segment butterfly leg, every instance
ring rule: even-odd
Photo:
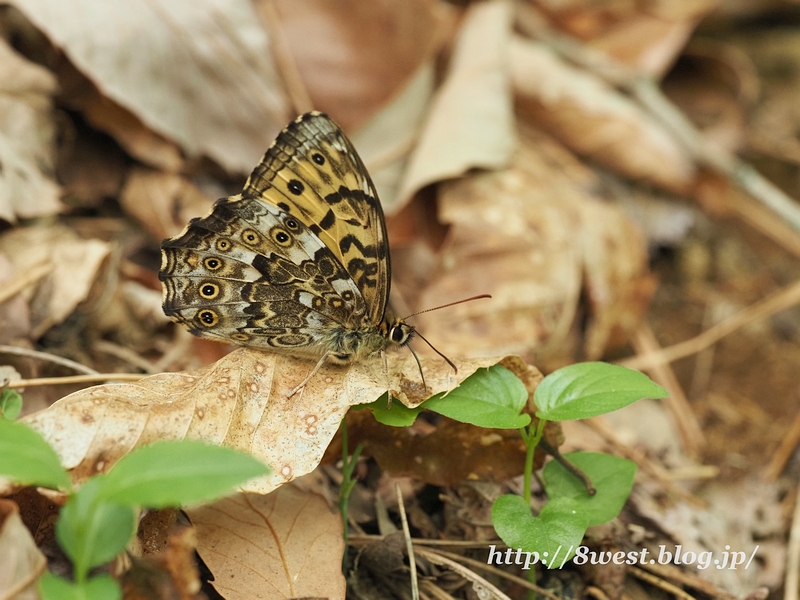
[[[325,353],[320,359],[307,377],[290,392],[288,397],[290,398],[303,388],[318,371],[323,365],[329,356],[330,353]]]

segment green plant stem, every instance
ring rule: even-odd
[[[353,472],[358,459],[364,447],[363,442],[358,444],[351,458],[349,457],[346,417],[342,420],[341,426],[342,452],[342,482],[339,495],[339,507],[343,522],[343,530],[345,546],[342,562],[343,571],[347,568],[349,555],[349,548],[348,537],[349,533],[348,514],[349,496],[356,482],[352,477]]]
[[[526,502],[530,504],[531,498],[532,479],[535,450],[541,440],[546,420],[540,419],[536,428],[535,432],[531,432],[530,427],[521,428],[520,433],[526,446],[526,455],[524,471],[523,490],[523,496]]]

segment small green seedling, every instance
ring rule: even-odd
[[[19,483],[39,486],[68,492],[69,499],[60,512],[56,526],[56,539],[73,564],[74,582],[47,572],[40,578],[39,591],[43,600],[119,600],[123,594],[116,580],[106,575],[89,576],[90,570],[111,560],[124,550],[135,534],[137,508],[159,508],[207,502],[218,498],[249,479],[267,474],[270,470],[255,458],[229,448],[210,446],[198,441],[165,441],[137,449],[119,460],[108,473],[92,477],[76,492],[54,451],[39,433],[24,424],[0,419],[0,475]]]

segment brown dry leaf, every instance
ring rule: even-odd
[[[588,191],[597,187],[596,176],[560,146],[544,135],[529,132],[509,169],[478,175],[444,185],[440,200],[440,220],[452,225],[440,258],[440,267],[420,296],[419,306],[436,306],[482,293],[492,293],[493,299],[462,304],[418,317],[426,334],[437,341],[437,347],[446,354],[520,354],[537,364],[545,360],[573,359],[581,340],[574,339],[584,282],[588,284],[593,321],[599,325],[585,350],[589,359],[598,358],[616,327],[638,322],[653,285],[647,273],[647,253],[641,237],[616,207],[601,202]],[[630,304],[639,293],[645,301]],[[585,239],[601,245],[598,249]]]
[[[0,219],[13,223],[19,218],[28,218],[54,214],[60,210],[59,187],[52,178],[53,164],[52,142],[54,133],[52,122],[52,96],[56,91],[56,79],[45,69],[24,59],[8,46],[4,40],[0,39]]]
[[[181,231],[191,218],[208,213],[212,205],[212,199],[206,196],[189,181],[177,174],[161,172],[141,167],[135,167],[130,170],[120,198],[120,203],[127,212],[141,221],[157,241],[175,235]]]
[[[16,274],[11,261],[0,251],[0,288],[3,290],[0,295],[0,321],[0,344],[6,344],[18,340],[28,340],[31,328],[29,307],[22,294],[16,291],[24,289],[30,285],[34,285],[37,281],[28,279],[27,273]]]
[[[0,499],[0,566],[0,597],[18,600],[39,600],[37,585],[39,577],[44,573],[47,563],[47,559],[37,547],[30,533],[23,523],[16,503],[5,499]]]
[[[278,0],[275,4],[280,20],[280,29],[314,107],[328,113],[347,131],[358,129],[402,90],[423,65],[429,63],[442,46],[452,27],[454,14],[447,5],[437,0],[413,0],[402,2],[364,2],[357,0],[341,0],[335,3],[324,0]],[[266,3],[260,3],[259,8],[266,10]]]
[[[269,55],[269,41],[250,2],[243,0],[179,0],[147,2],[143,1],[110,0],[99,4],[91,0],[19,0],[13,3],[68,56],[72,63],[114,102],[128,110],[150,128],[178,143],[189,156],[206,155],[231,171],[249,171],[290,116]]]
[[[99,240],[82,240],[66,227],[56,226],[50,227],[39,226],[11,230],[0,237],[0,254],[4,254],[11,260],[15,273],[24,273],[45,265],[52,265],[52,269],[34,286],[22,292],[29,302],[34,338],[39,337],[49,328],[62,322],[88,295],[101,267],[111,250],[110,244]]]
[[[258,598],[281,600],[288,598],[314,598],[345,599],[345,582],[341,569],[341,559],[344,549],[342,521],[338,513],[332,511],[322,497],[309,492],[303,492],[292,486],[284,486],[267,495],[237,494],[212,504],[187,511],[197,531],[198,552],[215,577],[214,586],[227,600]]]
[[[529,41],[517,36],[511,42],[511,75],[521,113],[538,126],[545,128],[573,150],[630,177],[647,181],[676,192],[686,192],[694,181],[696,170],[693,161],[669,133],[645,114],[638,106],[594,75],[567,65],[543,44]]]
[[[447,78],[437,93],[418,144],[414,151],[400,188],[398,202],[401,206],[424,186],[441,180],[458,176],[472,168],[498,168],[507,164],[515,146],[514,124],[508,68],[508,43],[511,35],[512,5],[506,2],[473,3],[467,11],[457,38]]]
[[[24,419],[44,436],[55,449],[76,483],[105,470],[134,447],[165,439],[200,439],[211,444],[226,445],[251,454],[271,467],[272,474],[245,484],[243,490],[264,493],[315,469],[350,405],[371,403],[386,391],[386,377],[379,357],[347,369],[324,365],[300,392],[290,398],[288,393],[304,379],[314,366],[309,362],[242,347],[207,368],[191,372],[158,374],[136,382],[96,386],[67,396],[46,409]],[[458,375],[439,358],[423,362],[427,392],[423,389],[417,365],[410,353],[388,355],[390,380],[393,396],[411,407],[433,395],[451,389],[477,369],[498,363],[499,358],[458,361]],[[522,377],[529,378],[528,369],[518,359],[509,363]]]

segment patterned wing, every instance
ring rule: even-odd
[[[356,285],[367,306],[369,324],[376,328],[383,319],[390,291],[390,259],[384,217],[374,186],[358,154],[340,129],[326,114],[311,112],[299,117],[280,133],[246,183],[242,196],[246,198],[257,198],[301,220],[325,245],[345,269]]]
[[[192,220],[182,234],[162,242],[162,265],[159,276],[163,284],[165,313],[197,335],[266,348],[301,357],[316,358],[335,348],[333,341],[338,333],[366,320],[367,307],[355,283],[334,254],[300,219],[272,204],[239,195],[219,200],[207,217]]]

